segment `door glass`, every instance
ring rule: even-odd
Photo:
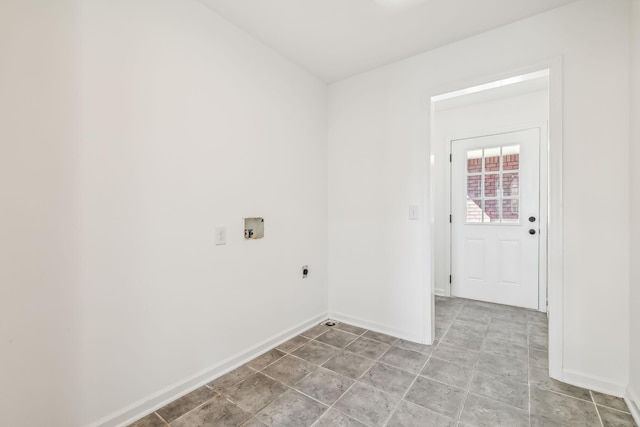
[[[469,174],[476,173],[481,173],[482,171],[483,150],[473,150],[467,152],[467,171]]]
[[[519,173],[504,173],[502,183],[502,193],[504,197],[513,197],[513,196],[517,197],[519,194]]]
[[[488,173],[484,175],[484,197],[489,198],[498,197],[498,192],[500,174],[488,174]]]
[[[519,213],[520,196],[519,167],[520,145],[509,146],[467,151],[467,158],[466,179],[467,185],[466,222],[475,224],[518,223],[520,218]]]

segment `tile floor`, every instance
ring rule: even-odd
[[[134,423],[133,427],[270,426],[313,427],[411,426],[456,427],[517,426],[636,426],[623,400],[555,381],[548,377],[547,339],[548,333],[546,318],[543,314],[528,310],[468,300],[436,297],[436,345],[426,346],[345,324],[330,327],[318,325],[244,365]]]

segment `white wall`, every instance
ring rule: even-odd
[[[434,126],[432,139],[431,154],[439,159],[446,158],[449,152],[449,142],[451,138],[483,135],[487,132],[508,129],[514,130],[519,127],[542,125],[546,126],[549,114],[548,91],[539,91],[513,95],[481,102],[475,102],[469,105],[435,111],[433,122]],[[434,257],[435,282],[434,287],[435,292],[440,295],[450,295],[448,279],[449,271],[449,260],[446,249],[446,236],[449,231],[448,225],[450,212],[446,186],[448,169],[446,163],[438,162],[434,165],[435,171],[434,175],[438,177],[434,190],[434,197],[436,201],[435,212],[435,226],[434,234],[436,251]],[[547,143],[545,138],[542,143]]]
[[[326,85],[226,22],[195,0],[161,0],[15,1],[0,3],[0,184],[2,192],[0,215],[1,305],[0,369],[2,424],[14,426],[73,426],[120,422],[195,386],[258,350],[327,315],[327,252]],[[254,241],[243,240],[243,216],[265,217],[265,239]],[[228,246],[214,246],[214,226],[228,225]],[[310,276],[302,281],[301,266],[310,265]]]
[[[83,423],[95,420],[170,386],[177,385],[253,347],[327,313],[326,86],[223,20],[197,1],[171,0],[95,0],[82,3],[80,41],[81,98],[80,213],[82,359],[79,368],[83,378]],[[243,217],[265,217],[265,236],[263,240],[244,241]],[[214,246],[213,233],[215,225],[228,225],[228,246]],[[310,278],[301,280],[301,266],[310,265]]]
[[[428,224],[407,221],[407,205],[425,200],[428,188],[429,97],[452,87],[455,82],[468,82],[516,70],[562,54],[564,59],[564,307],[564,375],[579,383],[620,395],[628,380],[629,206],[629,166],[624,160],[629,148],[629,2],[622,0],[606,1],[584,0],[332,85],[329,96],[329,261],[330,311],[384,326],[411,336],[419,336],[430,313],[425,290],[431,277]]]
[[[51,425],[51,419],[59,426],[77,425],[75,401],[78,397],[75,372],[78,352],[78,339],[75,329],[78,320],[76,311],[77,289],[75,270],[74,152],[75,146],[74,95],[74,9],[71,1],[0,1],[0,385],[0,409],[3,425],[20,427]]]
[[[640,310],[637,310],[640,306],[640,225],[636,222],[640,214],[640,169],[638,165],[640,161],[640,110],[640,0],[632,0],[632,38],[631,53],[632,87],[631,132],[632,132],[630,161],[631,165],[631,261],[631,276],[629,305],[631,317],[630,344],[630,391],[636,405],[640,409]],[[635,415],[640,416],[640,412]]]

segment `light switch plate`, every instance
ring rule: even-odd
[[[219,226],[215,228],[215,245],[226,245],[227,241],[227,227],[225,226]]]

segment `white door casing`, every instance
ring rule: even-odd
[[[451,243],[452,295],[460,297],[530,308],[538,310],[540,222],[540,160],[539,155],[540,129],[525,130],[451,141],[452,162],[451,167]]]

